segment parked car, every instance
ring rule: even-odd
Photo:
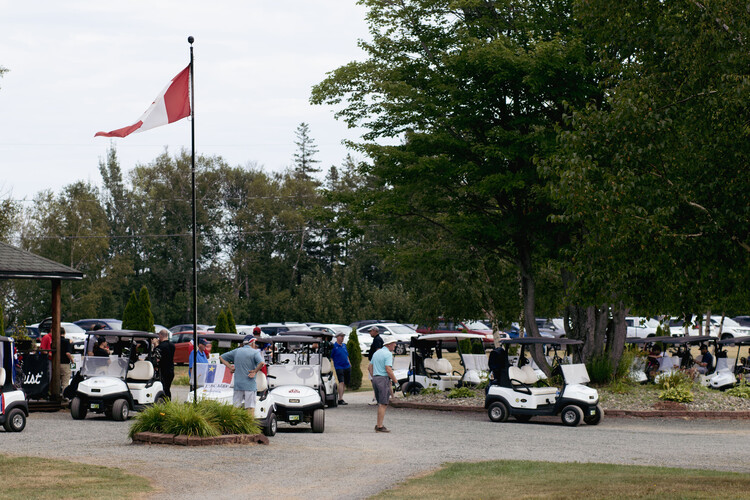
[[[483,342],[486,348],[492,348],[494,345],[494,340],[492,328],[480,321],[459,321],[457,322],[444,320],[440,320],[434,327],[423,325],[418,326],[416,331],[421,334],[448,334],[469,333],[484,336]],[[501,332],[501,338],[508,338],[507,333]],[[455,353],[455,348],[451,347],[448,350]]]
[[[258,325],[253,325],[253,327],[260,327],[262,333],[271,336],[275,336],[280,332],[293,331],[308,330],[307,324],[302,323],[292,322],[285,322],[283,323],[270,323]]]
[[[746,315],[742,315],[740,316],[736,316],[731,318],[742,326],[746,327],[750,327],[750,316]]]
[[[82,352],[86,338],[86,331],[74,323],[65,322],[61,322],[60,325],[65,331],[65,336],[70,342],[74,350],[77,351]],[[32,328],[37,326],[40,337],[51,331],[52,322],[52,318],[47,318],[38,324],[31,325]]]
[[[412,337],[416,337],[420,334],[411,328],[402,324],[396,323],[376,323],[360,327],[357,331],[361,349],[363,353],[368,352],[372,342],[372,338],[369,332],[373,326],[377,327],[384,341],[394,337],[397,341],[397,345],[394,354],[399,355],[406,354]]]
[[[84,319],[73,322],[85,331],[108,330],[122,330],[122,321],[115,319]]]
[[[179,324],[173,326],[169,328],[169,332],[176,333],[187,331],[193,331],[193,324]],[[210,325],[202,324],[197,324],[198,331],[207,331]]]
[[[627,331],[627,337],[647,338],[656,336],[657,329],[660,325],[659,321],[653,318],[639,317],[626,317]]]
[[[352,329],[346,325],[336,324],[326,324],[314,323],[309,326],[309,330],[315,331],[319,331],[329,333],[334,336],[334,341],[337,334],[342,332],[345,336],[344,339],[344,343],[348,342],[349,335]]]
[[[396,321],[394,320],[370,319],[372,320],[364,320],[356,321],[348,325],[350,329],[358,329],[363,326],[370,325],[378,323],[396,323]]]
[[[188,331],[184,331],[172,334],[170,341],[175,346],[174,363],[177,364],[187,364],[189,360],[189,355],[193,348],[193,330]],[[199,334],[211,333],[205,331],[198,331]]]

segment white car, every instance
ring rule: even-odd
[[[377,323],[360,327],[357,331],[357,333],[363,355],[369,351],[372,343],[372,338],[369,332],[371,328],[377,327],[384,342],[395,337],[397,344],[394,353],[398,355],[406,354],[412,337],[420,336],[417,331],[405,325],[397,323]]]
[[[656,331],[660,324],[656,319],[643,317],[626,317],[627,331],[627,337],[631,337],[644,338],[656,336]]]
[[[340,324],[330,324],[314,323],[309,326],[309,329],[313,331],[320,331],[325,333],[329,333],[334,336],[334,341],[337,334],[342,333],[345,335],[343,343],[346,344],[348,341],[349,335],[352,330],[349,326]]]
[[[707,333],[714,337],[718,337],[721,330],[721,339],[729,339],[739,337],[750,336],[750,327],[743,326],[732,318],[724,317],[722,322],[722,317],[712,315],[710,323],[710,332]]]
[[[84,329],[73,323],[65,322],[61,322],[60,325],[65,332],[64,336],[68,339],[73,347],[74,351],[83,351],[84,344],[86,339],[87,333]],[[44,331],[40,330],[40,338],[49,331],[47,326],[43,325]],[[40,324],[48,322],[46,320],[41,323],[37,323],[29,326],[32,328],[39,328]]]

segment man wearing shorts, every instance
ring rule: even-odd
[[[338,405],[348,405],[343,399],[344,389],[349,386],[351,377],[351,364],[349,360],[347,348],[343,342],[345,335],[344,333],[338,333],[336,336],[336,341],[333,345],[332,350],[332,357],[338,381]]]
[[[384,418],[389,401],[393,393],[391,382],[398,387],[398,381],[395,376],[392,368],[393,360],[393,352],[397,344],[396,339],[390,339],[385,342],[383,347],[376,352],[374,354],[368,368],[369,373],[372,378],[372,383],[378,407],[377,412],[377,423],[375,427],[375,431],[385,433],[390,432],[384,425]]]
[[[254,348],[256,339],[251,335],[247,335],[243,340],[243,346],[221,355],[220,360],[228,369],[234,373],[234,383],[233,404],[237,407],[245,407],[249,413],[253,414],[256,402],[256,396],[257,388],[255,377],[265,364],[262,356],[260,352]]]

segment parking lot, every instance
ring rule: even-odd
[[[155,498],[255,497],[326,498],[362,498],[380,491],[410,476],[434,469],[444,462],[509,459],[592,462],[685,467],[750,472],[750,422],[725,420],[607,419],[599,426],[563,427],[557,418],[529,424],[514,423],[492,424],[484,414],[438,412],[390,408],[385,423],[393,431],[389,434],[374,433],[375,409],[367,405],[370,393],[347,394],[348,406],[327,410],[324,434],[312,434],[307,425],[293,428],[282,425],[269,446],[222,446],[189,448],[153,445],[132,445],[127,437],[128,424],[109,421],[102,417],[89,417],[84,421],[73,421],[68,412],[32,414],[23,433],[0,433],[3,453],[63,459],[118,467],[151,478],[158,492]]]

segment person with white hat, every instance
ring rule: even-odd
[[[233,402],[234,406],[239,407],[243,406],[250,414],[254,414],[254,410],[256,402],[257,387],[255,377],[265,364],[261,353],[255,348],[256,342],[256,338],[252,335],[246,335],[243,340],[243,346],[223,354],[219,358],[221,363],[234,373],[234,385]]]
[[[386,340],[383,347],[374,354],[368,367],[368,371],[371,377],[376,400],[378,405],[377,412],[377,422],[375,428],[376,432],[386,433],[391,432],[384,425],[384,418],[390,399],[393,394],[393,388],[391,381],[397,388],[399,384],[392,369],[393,361],[393,352],[397,344],[395,339],[391,338]]]

